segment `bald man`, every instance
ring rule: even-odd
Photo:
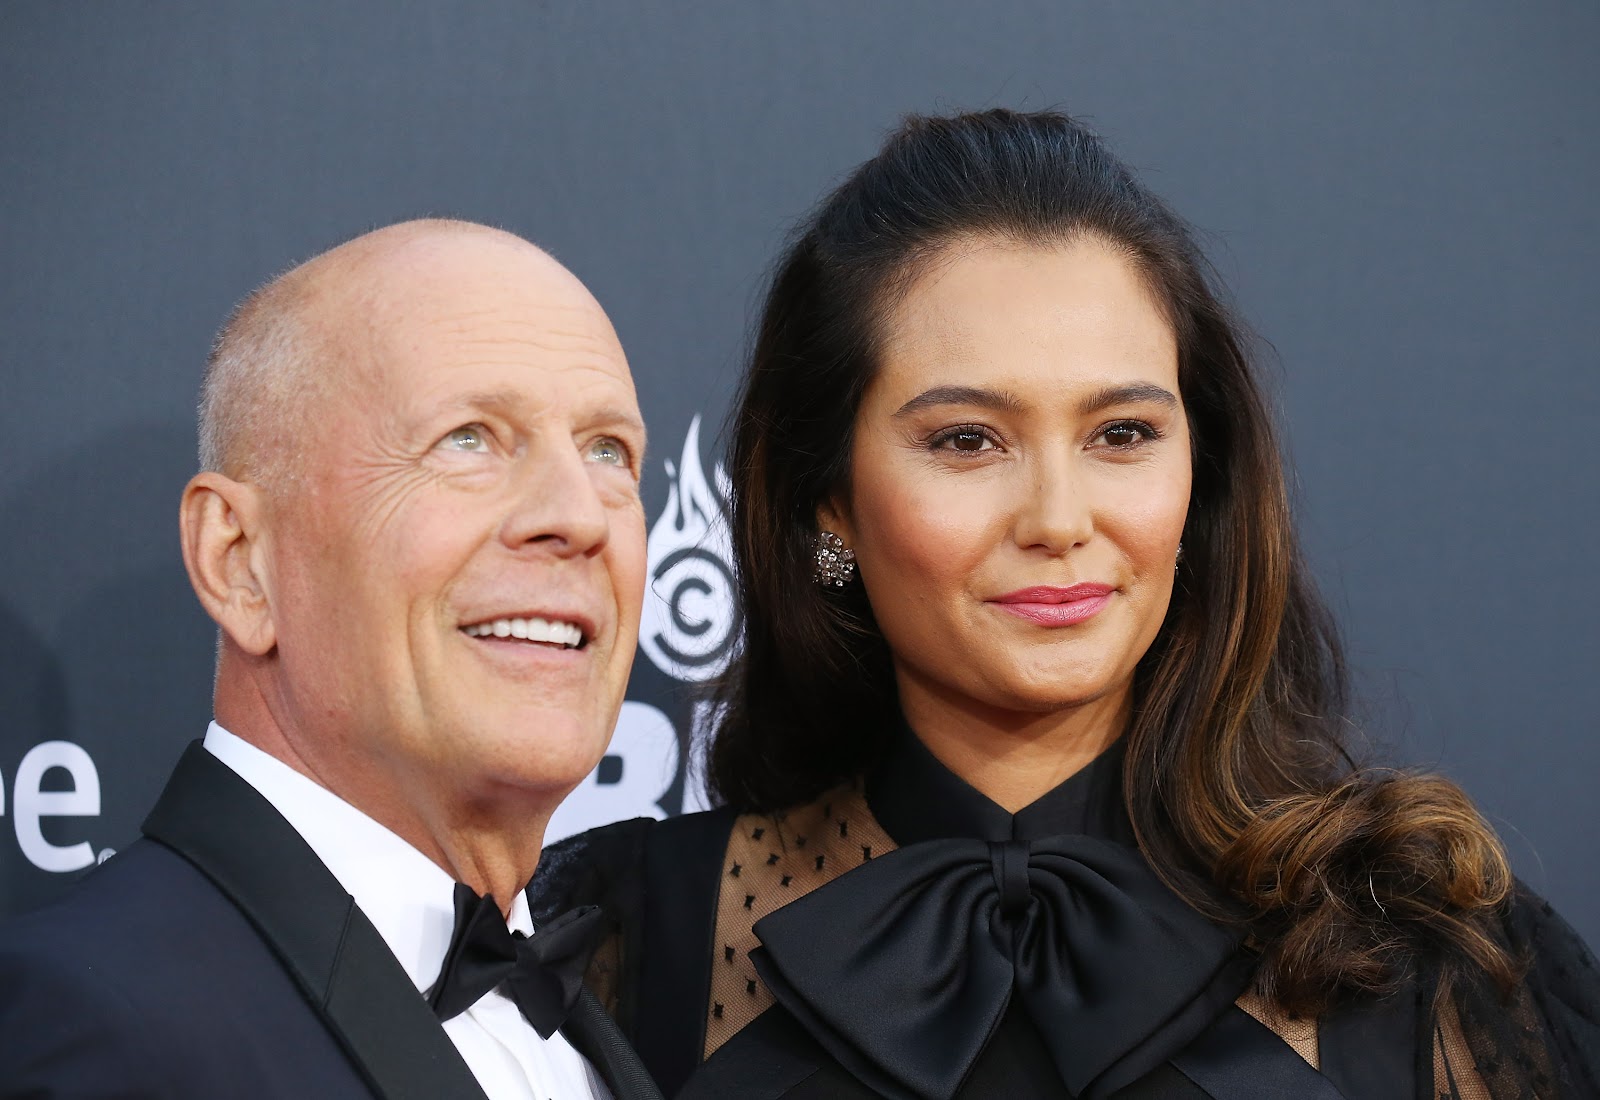
[[[524,895],[553,809],[601,759],[624,695],[643,596],[645,533],[638,484],[645,435],[625,357],[605,314],[576,278],[526,240],[469,223],[424,221],[384,228],[317,257],[249,297],[222,331],[209,363],[201,400],[201,469],[181,498],[182,557],[200,602],[220,627],[212,725],[183,757],[138,840],[59,903],[0,929],[0,1097],[117,1097],[652,1098],[656,1091],[579,977],[598,931],[597,912],[572,913],[534,930]]]

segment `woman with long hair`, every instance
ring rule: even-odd
[[[540,910],[598,901],[614,922],[590,972],[665,1091],[688,1097],[1205,1097],[1494,1098],[1600,1095],[1600,998],[1594,960],[1569,927],[1513,880],[1501,845],[1459,788],[1441,777],[1364,767],[1346,745],[1345,673],[1337,637],[1297,549],[1274,427],[1242,339],[1186,226],[1083,126],[1061,114],[999,111],[909,120],[812,214],[775,271],[732,425],[733,536],[746,633],[726,680],[708,768],[722,808],[665,822],[628,822],[580,836],[548,852],[534,888]]]

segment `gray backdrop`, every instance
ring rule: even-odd
[[[610,311],[632,360],[654,442],[646,490],[656,595],[615,751],[559,824],[561,832],[622,814],[674,812],[699,798],[682,767],[697,721],[686,688],[716,668],[735,623],[722,592],[716,440],[763,275],[791,224],[907,110],[1060,105],[1093,121],[1200,228],[1246,316],[1270,342],[1308,551],[1347,629],[1375,734],[1392,759],[1440,768],[1463,782],[1507,840],[1519,871],[1600,942],[1594,789],[1600,773],[1595,432],[1600,412],[1594,332],[1600,248],[1600,9],[1592,3],[1035,2],[543,3],[228,3],[6,4],[0,8],[0,874],[0,913],[55,895],[98,853],[128,841],[180,749],[207,721],[211,632],[188,591],[173,534],[178,491],[193,467],[191,408],[207,341],[232,302],[265,277],[368,226],[430,212],[502,224],[545,244],[586,280]]]

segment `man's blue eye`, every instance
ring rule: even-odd
[[[447,435],[446,442],[452,449],[463,451],[480,451],[486,448],[487,442],[485,434],[479,426],[465,426],[454,430]]]
[[[626,451],[617,440],[607,437],[595,440],[590,446],[589,453],[591,458],[595,461],[608,464],[619,465],[626,465]]]

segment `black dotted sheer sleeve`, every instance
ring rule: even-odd
[[[565,839],[545,849],[527,893],[535,926],[566,910],[583,905],[597,905],[604,911],[608,933],[594,953],[585,982],[628,1034],[631,1021],[624,1019],[621,1009],[634,1003],[638,958],[635,930],[639,927],[643,906],[641,870],[646,839],[658,822],[648,818],[635,818],[596,829]]]
[[[1467,1056],[1492,1100],[1600,1100],[1600,969],[1592,952],[1573,929],[1541,898],[1520,885],[1504,926],[1508,945],[1529,963],[1525,978],[1507,999],[1483,982],[1460,982],[1452,991],[1451,1006],[1460,1027],[1453,1037],[1445,1019],[1436,1031],[1435,1095],[1444,1100],[1473,1100],[1474,1089],[1458,1087],[1456,1070]]]
[[[1557,914],[1547,902],[1527,891],[1521,894],[1511,916],[1514,942],[1527,947],[1533,962],[1527,983],[1547,1027],[1552,1056],[1561,1072],[1560,1078],[1570,1095],[1600,1099],[1600,971],[1594,954],[1571,926]]]

